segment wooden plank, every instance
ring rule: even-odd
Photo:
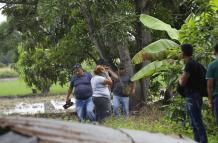
[[[61,121],[49,120],[40,119],[24,118],[18,118],[16,119],[11,117],[6,119],[0,118],[0,123],[9,126],[13,130],[20,133],[31,136],[36,136],[40,138],[41,139],[47,137],[52,138],[50,137],[57,138],[62,138],[71,140],[76,141],[81,142],[106,143],[111,143],[111,139],[115,143],[131,143],[131,140],[124,134],[117,130],[100,126],[91,125],[75,123],[69,123]],[[119,136],[119,138],[116,137]]]
[[[77,140],[81,142],[94,142],[98,143],[99,142],[105,143],[109,143],[111,142],[107,139],[103,138],[99,138],[88,135],[83,135],[82,133],[79,135],[75,135],[71,133],[73,132],[65,132],[54,130],[49,129],[45,128],[42,128],[30,126],[27,127],[23,126],[18,125],[20,126],[13,127],[12,130],[13,130],[20,133],[30,136],[36,136],[40,139],[43,139],[40,137],[48,137],[59,138],[68,139],[72,141],[73,140]],[[115,139],[114,143],[118,142]],[[118,143],[120,143],[120,138]],[[125,139],[124,141],[126,141]]]
[[[139,131],[124,129],[114,129],[101,126],[87,124],[73,123],[66,122],[48,119],[30,118],[18,117],[20,118],[12,117],[0,117],[0,127],[5,128],[3,127],[8,127],[12,130],[23,135],[39,137],[39,143],[159,143],[157,142],[166,143],[196,143],[190,139],[186,138],[182,138],[169,136],[163,134],[159,134],[151,133],[143,131]]]

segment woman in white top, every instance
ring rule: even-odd
[[[98,122],[102,122],[106,117],[111,115],[111,110],[110,93],[109,86],[113,85],[112,84],[112,80],[111,79],[105,70],[105,69],[103,66],[99,65],[95,68],[94,72],[95,76],[91,79],[91,83],[93,94],[93,100],[95,107],[96,113],[96,117]]]

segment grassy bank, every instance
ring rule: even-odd
[[[32,89],[28,87],[27,86],[24,82],[25,81],[23,81],[19,79],[15,80],[3,81],[0,82],[0,96],[15,96],[31,94],[32,93]],[[53,94],[62,94],[67,92],[67,86],[62,87],[59,85],[53,85],[51,88],[50,93]]]
[[[0,78],[7,78],[18,77],[18,73],[14,70],[9,67],[3,67],[5,68],[0,68]]]

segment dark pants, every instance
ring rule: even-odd
[[[93,101],[95,106],[96,116],[96,120],[101,123],[105,118],[111,115],[111,102],[109,98],[103,97],[93,97]]]
[[[194,93],[188,94],[186,97],[187,104],[186,105],[188,113],[190,117],[190,120],[194,135],[194,140],[201,143],[207,143],[207,137],[204,125],[202,119],[201,111],[202,103],[202,98],[199,93],[195,92]]]
[[[218,96],[216,96],[213,101],[214,103],[214,115],[215,113],[217,128],[218,126]]]

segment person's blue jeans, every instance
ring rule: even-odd
[[[129,114],[129,97],[123,97],[115,95],[113,97],[113,109],[115,116],[120,116],[120,114],[119,109],[121,103],[122,107],[124,113],[127,118]]]
[[[87,118],[91,121],[95,121],[96,119],[95,115],[93,111],[94,109],[94,105],[92,99],[92,97],[89,98],[85,100],[82,100],[76,99],[76,109],[77,115],[80,121],[83,121],[87,119]]]
[[[194,135],[194,140],[201,143],[206,143],[208,142],[206,133],[204,125],[202,119],[201,111],[202,103],[202,98],[199,93],[195,92],[194,93],[188,94],[186,97],[186,105],[188,113],[190,117],[190,120]]]
[[[218,96],[216,96],[213,101],[214,103],[214,112],[216,120],[217,128],[218,126]]]

